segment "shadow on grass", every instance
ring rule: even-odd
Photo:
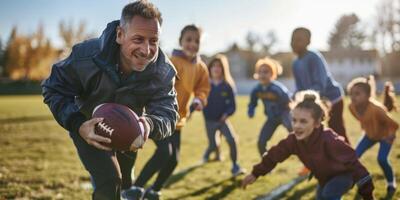
[[[41,121],[54,120],[53,116],[47,115],[43,115],[41,116],[28,116],[20,117],[10,118],[0,119],[0,124],[8,124],[21,123],[34,122]]]
[[[182,179],[188,174],[197,168],[203,165],[204,164],[201,163],[194,165],[180,171],[174,174],[170,177],[166,183],[165,187],[168,188],[168,187]]]
[[[222,191],[206,198],[204,199],[210,200],[217,199],[221,199],[223,198],[236,188],[237,188],[240,183],[240,179],[239,179],[235,177],[230,177],[226,179],[225,179],[210,185],[202,188],[193,192],[179,196],[175,198],[173,198],[173,200],[184,199],[190,197],[198,196],[204,194],[208,192],[208,190],[212,189],[220,185],[224,185],[228,183],[230,184],[224,188]]]
[[[297,189],[292,195],[286,197],[288,198],[285,199],[290,200],[295,200],[299,199],[303,196],[308,193],[314,192],[315,194],[316,190],[316,185],[312,184],[314,185],[310,185],[301,189]]]

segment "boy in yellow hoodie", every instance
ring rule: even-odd
[[[172,174],[178,163],[181,137],[181,130],[185,123],[190,111],[190,107],[200,112],[207,103],[207,99],[210,89],[209,77],[207,67],[198,54],[200,45],[201,29],[194,25],[188,25],[183,28],[179,39],[179,43],[182,48],[181,50],[174,50],[170,59],[176,68],[178,76],[176,80],[175,87],[177,94],[180,118],[177,124],[174,134],[165,140],[155,141],[157,148],[152,158],[148,161],[129,192],[133,199],[139,199],[144,196],[145,199],[159,199],[161,194],[160,191],[166,181]],[[159,172],[158,176],[153,185],[145,191],[143,188],[148,180],[157,172]],[[192,103],[190,101],[194,95]]]

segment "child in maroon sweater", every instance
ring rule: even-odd
[[[242,182],[243,189],[248,185],[253,183],[259,176],[264,175],[271,171],[279,162],[283,162],[292,154],[297,155],[303,163],[314,175],[318,181],[318,183],[316,199],[338,199],[356,184],[358,187],[358,193],[365,199],[373,199],[373,191],[374,187],[369,173],[366,169],[359,161],[353,149],[345,142],[343,137],[338,135],[330,129],[324,129],[322,123],[325,113],[325,108],[320,102],[318,94],[312,91],[306,91],[299,94],[301,101],[299,101],[292,112],[292,123],[294,132],[285,139],[279,142],[279,144],[273,147],[263,156],[262,161],[254,166],[250,175],[246,176]]]

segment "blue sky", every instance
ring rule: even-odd
[[[378,0],[281,0],[152,0],[162,13],[164,20],[162,28],[162,46],[167,52],[178,46],[178,39],[181,28],[187,24],[195,23],[203,28],[204,32],[201,49],[202,53],[211,54],[224,50],[234,42],[244,45],[244,39],[249,30],[264,35],[270,30],[274,30],[279,40],[274,51],[290,51],[289,46],[291,31],[298,26],[304,26],[310,28],[313,33],[312,48],[326,49],[328,36],[337,20],[341,15],[353,12],[360,17],[365,27],[369,28],[373,26]],[[13,25],[17,26],[20,33],[27,34],[36,30],[39,23],[44,24],[45,32],[55,45],[62,45],[58,32],[58,25],[61,20],[72,20],[76,25],[81,19],[86,22],[88,31],[99,35],[108,22],[119,18],[123,6],[130,1],[122,0],[88,0],[84,1],[74,0],[63,1],[59,0],[1,0],[0,5],[0,35],[2,42],[6,41]]]

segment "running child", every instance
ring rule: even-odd
[[[167,139],[155,142],[157,147],[155,153],[145,165],[143,169],[137,178],[131,190],[132,196],[139,197],[144,196],[145,199],[159,199],[161,194],[161,190],[164,184],[172,174],[178,163],[181,138],[181,130],[185,123],[189,113],[190,101],[193,97],[192,103],[195,110],[200,111],[207,103],[207,97],[210,90],[209,77],[207,67],[198,54],[200,46],[201,31],[200,28],[194,25],[187,25],[181,30],[181,34],[179,38],[179,43],[182,49],[174,50],[170,59],[177,71],[177,77],[175,85],[179,109],[180,118],[176,127],[169,127],[175,130],[174,134]],[[152,186],[145,191],[143,188],[153,175],[158,172],[158,176]]]
[[[357,157],[361,157],[363,153],[377,143],[379,143],[378,162],[384,173],[387,183],[387,191],[386,198],[390,197],[394,195],[396,188],[396,181],[393,170],[388,159],[389,154],[394,140],[396,131],[398,130],[399,126],[389,114],[391,110],[395,109],[394,102],[394,97],[390,95],[390,82],[385,86],[384,99],[385,105],[381,104],[374,99],[375,89],[375,82],[373,76],[368,77],[370,78],[364,78],[362,77],[354,79],[348,84],[348,91],[351,97],[351,101],[349,108],[354,117],[359,121],[364,132],[356,148]]]
[[[203,111],[209,144],[203,156],[203,161],[207,162],[211,153],[216,151],[217,159],[220,159],[220,135],[216,133],[219,131],[226,139],[230,148],[230,156],[232,163],[231,173],[236,176],[244,172],[243,170],[239,165],[237,161],[238,154],[237,147],[237,137],[233,130],[232,126],[228,119],[236,110],[235,93],[236,89],[235,84],[230,72],[227,57],[221,54],[217,54],[211,61],[208,66],[210,76],[211,90],[208,99],[208,103]]]
[[[250,102],[248,106],[248,115],[251,119],[254,115],[256,106],[260,98],[264,106],[264,112],[267,117],[267,119],[262,128],[258,140],[258,149],[261,156],[267,151],[266,146],[267,141],[271,138],[277,127],[281,124],[290,132],[292,131],[290,111],[289,103],[291,102],[290,98],[291,94],[285,86],[276,80],[277,76],[282,73],[282,67],[277,61],[270,58],[265,58],[258,60],[255,66],[255,71],[254,78],[258,80],[259,82],[252,91],[250,95]]]

